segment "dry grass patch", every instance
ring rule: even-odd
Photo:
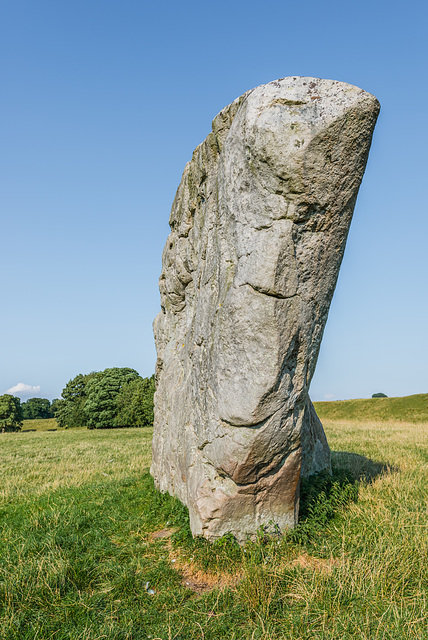
[[[331,573],[333,569],[339,565],[339,559],[331,557],[327,559],[319,558],[303,553],[296,558],[283,566],[286,567],[296,567],[300,569],[308,570],[312,570],[317,572],[326,573]]]
[[[173,545],[171,538],[176,531],[172,528],[165,528],[152,532],[149,536],[149,541],[161,540],[166,542],[166,550],[171,567],[180,575],[182,585],[190,589],[197,594],[201,594],[212,591],[215,589],[223,589],[236,586],[243,577],[243,570],[233,574],[223,571],[218,570],[214,571],[208,571],[198,567],[192,556],[186,557],[185,550]]]

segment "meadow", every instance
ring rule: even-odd
[[[325,407],[318,407],[332,451],[333,477],[322,475],[303,483],[300,526],[282,538],[267,538],[261,530],[257,540],[240,547],[228,536],[213,544],[190,537],[186,509],[171,497],[158,494],[149,475],[151,428],[110,430],[58,429],[53,421],[26,421],[23,432],[0,434],[0,638],[6,640],[173,640],[197,639],[264,640],[399,640],[428,639],[428,422],[398,420],[392,415],[368,421],[367,416],[326,418]]]
[[[321,420],[327,419],[338,420],[350,420],[359,422],[364,421],[396,421],[418,423],[428,423],[428,394],[417,394],[402,397],[359,399],[329,402],[315,402],[314,405]]]

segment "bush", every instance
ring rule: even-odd
[[[89,381],[100,374],[93,372],[87,375],[79,374],[68,382],[62,392],[61,399],[55,401],[55,416],[59,426],[67,428],[86,426],[86,416],[84,406],[87,395],[87,386]]]
[[[23,413],[19,398],[13,396],[9,394],[0,395],[0,430],[4,432],[7,431],[12,432],[21,430],[23,423]]]
[[[133,368],[123,368],[108,368],[101,372],[95,372],[85,375],[80,374],[68,382],[62,393],[61,399],[52,401],[52,407],[59,427],[76,427],[87,426],[91,429],[123,427],[141,427],[153,425],[153,400],[155,388],[154,376],[143,378]]]
[[[51,408],[51,404],[49,400],[44,398],[31,398],[22,404],[23,418],[24,420],[29,419],[47,419],[53,417],[53,413]]]
[[[86,417],[86,423],[89,428],[110,428],[118,426],[129,426],[125,424],[117,424],[118,407],[117,402],[117,397],[123,386],[130,382],[139,378],[139,374],[133,369],[127,368],[110,368],[105,370],[89,381],[86,391],[86,398],[84,406],[84,410]]]
[[[139,377],[129,382],[122,386],[117,396],[116,401],[118,412],[116,419],[117,426],[144,427],[153,425],[154,415],[154,400],[155,385],[154,374],[149,378],[143,378]]]

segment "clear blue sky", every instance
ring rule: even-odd
[[[311,389],[312,399],[366,397],[381,391],[391,396],[428,392],[427,197],[427,8],[424,2],[395,3],[383,1],[229,2],[148,2],[133,0],[2,0],[0,7],[0,153],[1,277],[0,354],[0,394],[20,383],[41,389],[20,396],[58,397],[66,382],[77,374],[117,366],[131,366],[147,377],[154,371],[155,355],[151,324],[159,309],[158,279],[172,201],[184,167],[195,147],[207,136],[215,113],[248,89],[290,74],[330,78],[354,84],[376,95],[382,107]]]

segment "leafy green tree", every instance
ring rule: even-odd
[[[68,382],[62,391],[61,398],[56,402],[55,409],[55,415],[57,422],[60,427],[75,427],[84,426],[87,424],[85,411],[84,407],[87,395],[87,384],[101,374],[95,372],[86,375],[80,374]]]
[[[118,409],[118,413],[116,417],[116,422],[118,426],[138,427],[152,426],[154,417],[153,411],[154,405],[153,400],[155,389],[155,383],[154,374],[149,378],[136,378],[125,384],[121,388],[116,399]]]
[[[118,407],[116,399],[122,387],[132,381],[140,377],[138,373],[133,369],[127,368],[108,368],[89,381],[86,390],[87,395],[84,406],[84,409],[87,419],[86,423],[89,429],[100,428],[111,428],[119,426],[125,426],[117,424]]]
[[[25,419],[38,419],[36,418],[44,419],[53,417],[53,414],[51,410],[51,404],[49,400],[44,398],[29,398],[26,402],[22,403],[23,417]]]
[[[372,395],[372,398],[384,398],[389,397],[386,394],[382,393],[376,393]]]
[[[23,423],[23,414],[20,399],[9,394],[0,395],[0,430],[4,432],[7,431],[17,431],[21,430]]]
[[[56,398],[52,400],[51,405],[51,409],[52,417],[55,417],[58,406],[58,403],[62,401],[61,400]]]

